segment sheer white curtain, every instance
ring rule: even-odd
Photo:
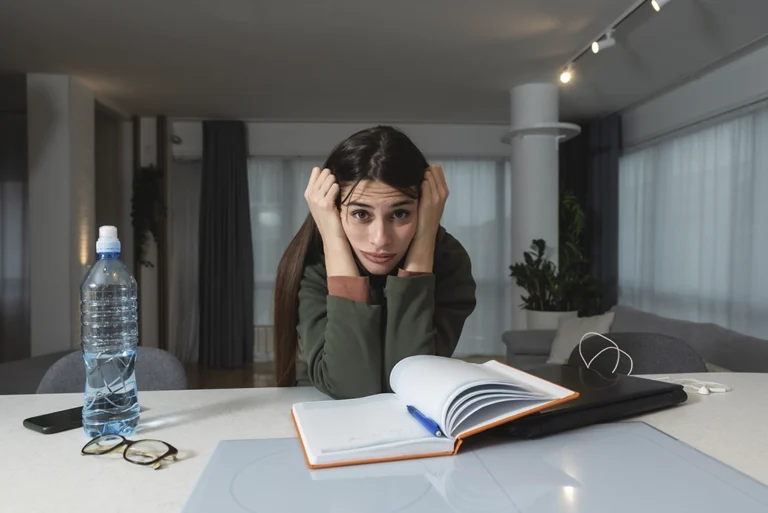
[[[508,268],[512,261],[511,250],[511,169],[508,162],[491,160],[437,160],[431,162],[442,165],[450,193],[442,221],[443,226],[462,243],[471,258],[473,275],[477,283],[477,307],[466,323],[455,356],[477,355],[499,355],[505,353],[500,334],[511,328],[512,296],[512,284]]]
[[[768,204],[765,200],[768,195],[768,109],[761,109],[734,119],[675,138],[624,156],[620,163],[620,189],[619,270],[620,302],[669,317],[708,322],[760,337],[768,337],[768,268],[765,263],[768,252]]]
[[[196,363],[198,359],[199,333],[199,303],[198,288],[199,278],[198,257],[200,221],[200,206],[202,165],[201,161],[184,161],[174,160],[169,167],[168,183],[169,197],[168,211],[169,223],[169,351],[180,359],[184,363]]]
[[[248,161],[248,174],[253,252],[255,269],[254,276],[254,321],[256,325],[271,325],[273,321],[272,301],[277,267],[282,255],[308,214],[308,208],[303,196],[312,167],[322,165],[322,159],[296,158],[275,158],[251,157]]]
[[[478,307],[466,324],[456,355],[482,354],[493,355],[502,354],[501,333],[509,328],[511,307],[511,282],[508,276],[508,267],[511,261],[510,227],[511,219],[510,167],[505,161],[485,160],[445,160],[435,161],[443,166],[451,193],[442,223],[466,248],[472,260],[474,276],[478,284]],[[275,158],[251,157],[248,165],[255,274],[255,324],[272,324],[272,299],[276,269],[281,256],[308,213],[303,194],[312,166],[322,166],[323,158]]]

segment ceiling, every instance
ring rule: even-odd
[[[56,0],[0,0],[0,71],[62,73],[77,76],[97,92],[131,113],[142,115],[165,114],[172,117],[321,121],[507,123],[509,119],[509,88],[522,82],[556,80],[562,66],[633,5],[637,0],[380,0],[135,0],[128,3],[105,0],[60,1]],[[657,14],[647,4],[616,31],[617,46],[595,56],[589,52],[577,62],[575,81],[561,88],[561,118],[568,119],[598,115],[624,108],[661,90],[725,56],[768,31],[768,2],[761,0],[674,0]]]
[[[576,62],[573,82],[561,89],[561,101],[572,118],[585,118],[621,110],[680,84],[711,68],[758,46],[768,44],[768,0],[672,0],[658,14],[646,3],[615,30],[616,46],[594,55],[590,50]]]

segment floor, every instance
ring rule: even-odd
[[[195,364],[185,365],[188,381],[188,388],[193,389],[211,389],[273,387],[275,382],[273,362],[256,363],[256,362],[239,369],[209,369]],[[501,355],[497,356],[484,356],[477,356],[461,357],[462,360],[479,363],[493,359],[503,362],[505,358]]]
[[[269,387],[275,385],[274,368],[272,362],[247,364],[244,368],[234,369],[210,369],[194,364],[185,364],[189,389],[213,389]]]

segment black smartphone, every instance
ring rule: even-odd
[[[59,411],[28,418],[23,421],[23,425],[32,430],[45,434],[51,434],[77,428],[82,426],[82,406],[78,407]]]

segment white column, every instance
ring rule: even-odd
[[[544,239],[548,248],[548,258],[557,264],[559,225],[558,221],[559,187],[558,145],[561,139],[577,134],[578,126],[559,122],[558,89],[554,83],[531,83],[518,86],[511,90],[511,127],[504,141],[511,143],[512,191],[512,242],[513,262],[522,261],[524,252],[528,250],[534,239]],[[525,314],[519,307],[522,290],[513,285],[513,329],[523,329],[525,325]]]
[[[64,75],[29,74],[27,80],[29,199],[31,356],[35,356],[80,347],[80,314],[79,291],[85,273],[95,259],[94,145],[94,99],[92,91],[76,80]]]

